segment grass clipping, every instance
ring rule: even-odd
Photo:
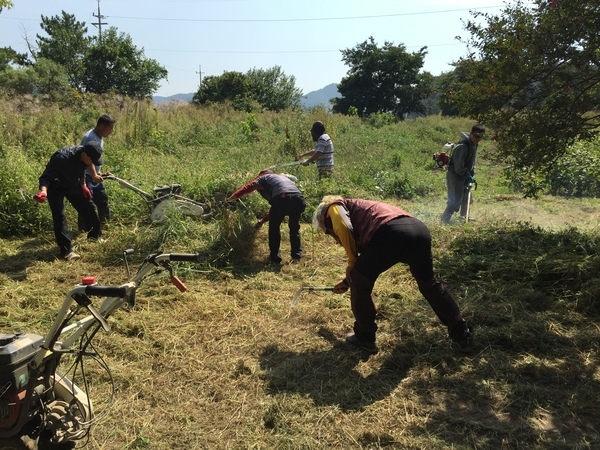
[[[573,231],[549,232],[527,225],[480,225],[453,228],[432,226],[436,242],[436,268],[476,329],[477,350],[468,357],[450,349],[446,332],[420,294],[405,265],[395,266],[377,280],[374,299],[378,308],[378,355],[369,357],[346,346],[342,340],[353,324],[348,296],[304,288],[308,286],[331,286],[344,275],[344,253],[326,236],[314,235],[307,224],[301,227],[306,256],[298,263],[273,267],[265,262],[268,255],[266,228],[248,234],[237,219],[227,215],[228,231],[215,242],[188,237],[190,247],[214,255],[236,245],[241,253],[220,259],[227,267],[207,262],[175,269],[189,291],[180,294],[165,274],[155,277],[139,288],[136,309],[111,316],[112,333],[99,333],[95,344],[111,368],[116,388],[115,403],[105,420],[95,427],[87,449],[349,449],[400,449],[597,448],[600,442],[597,420],[600,416],[599,305],[600,240],[596,234]],[[0,326],[3,332],[26,331],[44,334],[60,303],[59,293],[66,293],[81,275],[95,275],[101,284],[123,283],[124,267],[118,256],[119,225],[112,226],[106,232],[110,245],[88,244],[81,260],[67,263],[51,258],[53,243],[39,240],[1,241],[6,256],[0,264]],[[89,374],[98,393],[107,381],[91,368]],[[303,298],[291,309],[290,299],[299,290]],[[287,236],[283,226],[282,251],[287,251]]]

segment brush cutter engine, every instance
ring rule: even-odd
[[[181,184],[170,184],[172,185],[168,185],[158,186],[154,187],[153,192],[155,193],[156,197],[160,197],[171,194],[181,194],[182,189]]]
[[[83,438],[92,424],[91,400],[74,384],[58,372],[50,378],[49,389],[40,377],[33,390],[32,399],[29,403],[30,410],[26,413],[30,421],[24,429],[23,435],[38,436],[43,432],[50,443],[59,444]],[[0,431],[8,432],[18,424],[25,401],[28,384],[30,383],[28,366],[43,343],[43,337],[35,334],[18,334],[0,334]]]
[[[0,334],[0,430],[10,428],[14,426],[19,416],[29,380],[27,366],[43,342],[43,337],[33,334]]]
[[[454,144],[448,141],[443,147],[443,151],[433,154],[433,158],[438,168],[447,169],[448,165],[450,161],[451,154]]]

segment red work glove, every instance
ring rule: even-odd
[[[44,203],[45,202],[47,197],[47,193],[43,191],[38,192],[40,193],[34,195],[33,198],[36,202],[40,203]]]
[[[92,194],[90,190],[87,186],[88,185],[82,185],[81,188],[82,193],[84,197],[88,200],[91,200],[92,198]]]

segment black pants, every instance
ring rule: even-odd
[[[86,171],[85,178],[86,183],[92,194],[92,202],[96,205],[100,222],[104,224],[110,221],[110,210],[108,202],[108,196],[103,183],[94,183],[90,175]],[[78,217],[78,228],[82,231],[89,231],[91,228],[91,224],[86,223],[81,213]]]
[[[302,255],[302,251],[300,235],[300,218],[306,207],[306,203],[303,196],[297,195],[295,196],[276,197],[271,200],[271,206],[269,214],[269,229],[268,233],[269,239],[270,260],[277,263],[281,262],[281,256],[279,251],[281,239],[280,226],[286,216],[288,216],[288,222],[290,238],[291,252],[292,259],[300,259]]]
[[[399,262],[407,264],[418,285],[419,289],[440,320],[450,331],[464,322],[457,303],[446,290],[441,281],[434,277],[430,233],[425,224],[413,217],[402,217],[391,221],[380,228],[358,258],[356,264],[351,273],[351,306],[355,318],[354,331],[360,339],[374,342],[377,328],[375,321],[376,310],[372,297],[372,292],[375,282],[380,274]]]
[[[62,257],[66,256],[72,249],[71,238],[68,229],[64,205],[65,198],[68,200],[89,227],[87,238],[98,239],[101,233],[100,226],[100,222],[95,210],[93,202],[84,197],[79,187],[69,189],[54,185],[48,187],[48,201],[52,214],[54,232],[56,241],[59,247],[60,255]]]

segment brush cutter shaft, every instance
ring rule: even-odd
[[[306,159],[302,160],[296,161],[293,162],[280,164],[272,166],[264,170],[273,170],[285,167],[289,167],[303,164],[308,160]]]

